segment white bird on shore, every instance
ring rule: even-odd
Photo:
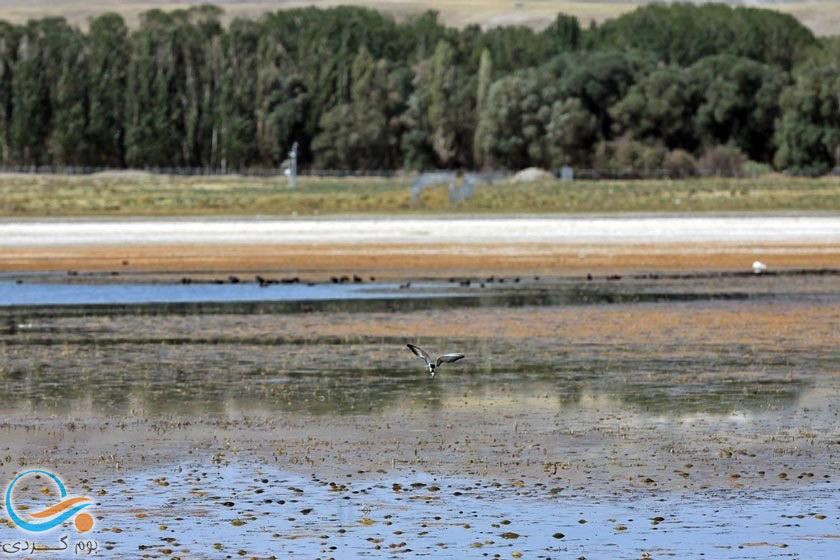
[[[752,265],[752,270],[754,274],[761,274],[767,271],[767,266],[763,263],[760,261],[755,261]]]
[[[436,360],[432,360],[431,356],[421,348],[412,344],[407,344],[407,347],[416,355],[425,361],[429,369],[429,373],[433,377],[440,366],[444,363],[452,363],[464,358],[465,355],[458,353],[451,353],[439,356]]]

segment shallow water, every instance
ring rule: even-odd
[[[434,290],[441,297],[451,295],[443,284],[416,284],[414,290],[399,290],[399,284],[382,283],[373,285],[343,284],[279,284],[263,286],[252,282],[244,283],[235,283],[94,283],[28,283],[0,282],[0,306],[67,305],[93,305],[110,304],[117,305],[154,303],[169,304],[207,302],[261,302],[353,300],[382,298],[397,299],[416,297],[428,297],[428,292]]]
[[[443,309],[465,307],[511,307],[609,304],[670,303],[716,300],[834,301],[839,299],[840,269],[791,270],[758,275],[739,272],[692,274],[609,276],[583,278],[575,277],[541,279],[537,277],[453,277],[448,280],[396,283],[335,281],[323,283],[271,279],[269,285],[232,277],[188,282],[126,280],[99,274],[89,274],[68,282],[63,274],[43,273],[24,275],[9,273],[0,274],[0,314],[5,307],[12,316],[23,307],[23,314],[52,315],[72,313],[78,315],[195,313],[288,313],[324,310],[333,312],[352,311]]]
[[[146,305],[7,306],[0,311],[1,479],[39,465],[62,475],[70,493],[95,495],[95,529],[82,537],[71,526],[49,533],[44,540],[95,538],[104,557],[213,557],[226,556],[385,557],[562,558],[696,558],[834,558],[840,536],[836,473],[840,303],[840,279],[835,275],[638,278],[523,282],[517,287],[465,288],[441,284],[459,296],[431,297],[422,287],[403,290],[418,296],[405,300],[392,298],[399,288],[372,298],[301,302],[239,302],[213,307]],[[444,367],[433,380],[403,344],[415,341],[433,351],[463,351],[468,359]],[[53,498],[32,484],[26,499],[48,507]],[[0,523],[0,543],[21,533]]]
[[[514,286],[460,287],[451,283],[414,284],[406,290],[392,285],[277,285],[69,284],[0,284],[0,368],[5,395],[0,410],[28,406],[47,411],[71,411],[80,402],[111,415],[139,406],[157,414],[174,412],[219,413],[234,405],[275,412],[343,414],[382,410],[390,406],[437,407],[450,394],[546,395],[558,406],[574,405],[585,395],[595,395],[654,413],[725,412],[785,407],[795,403],[801,393],[825,381],[840,369],[836,325],[840,312],[840,276],[793,276],[760,278],[743,277],[600,280],[529,281]],[[431,382],[404,344],[419,341],[433,349],[463,351],[469,358],[445,369]],[[185,305],[115,303],[115,301],[180,295]],[[3,299],[3,287],[21,291],[15,305]],[[202,298],[232,298],[202,305]],[[78,301],[102,301],[108,304],[79,305]],[[60,305],[34,303],[39,297]],[[259,296],[279,301],[247,301]]]
[[[136,472],[85,480],[97,503],[87,510],[97,518],[92,532],[81,535],[69,523],[38,539],[49,544],[67,534],[69,543],[79,539],[96,539],[100,555],[126,557],[142,555],[200,557],[235,556],[376,557],[442,557],[456,554],[459,558],[514,557],[517,552],[528,558],[584,558],[698,557],[751,559],[781,557],[830,558],[836,552],[840,529],[836,499],[837,485],[827,484],[795,492],[780,490],[759,493],[745,490],[715,491],[663,496],[650,492],[594,500],[577,496],[574,489],[512,479],[474,480],[439,477],[421,473],[395,478],[301,476],[265,465],[223,465],[185,464],[171,469]],[[0,542],[17,538],[19,532],[0,526]],[[50,500],[21,496],[15,502],[33,504]],[[85,495],[79,488],[70,495]]]

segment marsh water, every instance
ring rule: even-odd
[[[303,476],[266,466],[251,467],[188,464],[169,469],[100,477],[93,483],[107,491],[89,510],[97,516],[95,535],[82,535],[67,526],[37,540],[51,545],[64,535],[71,544],[94,536],[98,555],[109,557],[287,557],[299,555],[309,558],[337,557],[580,558],[698,557],[750,559],[783,557],[832,558],[836,553],[837,507],[834,489],[823,488],[767,493],[732,490],[680,493],[664,498],[648,494],[592,499],[557,488],[439,477],[423,473],[373,481]]]
[[[152,411],[189,410],[210,414],[234,406],[322,414],[345,414],[361,408],[375,410],[405,402],[438,405],[452,384],[469,394],[545,395],[560,406],[578,402],[586,394],[605,396],[656,412],[728,412],[790,405],[822,375],[838,372],[837,324],[832,322],[840,304],[840,274],[797,272],[760,278],[742,274],[578,279],[496,279],[464,286],[464,281],[361,285],[327,284],[259,287],[255,284],[105,283],[0,283],[0,338],[7,405],[19,402],[38,408],[71,410],[82,400],[107,413],[119,413],[138,399]],[[470,358],[431,384],[403,347],[419,336],[434,347],[463,349]],[[738,338],[714,331],[728,317],[738,320]],[[640,332],[605,336],[618,320]],[[563,335],[565,330],[584,331],[588,336],[573,342]],[[771,352],[761,350],[770,340],[756,340],[758,334],[778,338]],[[824,324],[808,324],[810,314],[829,315]],[[805,313],[802,328],[783,319]],[[793,335],[801,345],[778,346]]]
[[[792,271],[773,275],[715,274],[569,278],[472,279],[400,285],[333,284],[286,286],[224,285],[225,292],[202,291],[219,285],[147,284],[148,290],[194,291],[180,300],[125,298],[137,284],[8,283],[0,301],[0,383],[3,389],[3,477],[36,464],[63,471],[68,485],[97,495],[95,538],[106,556],[285,556],[295,551],[309,557],[383,556],[592,558],[687,557],[764,558],[773,557],[832,558],[840,538],[837,469],[840,374],[840,276],[832,271]],[[416,342],[434,352],[461,351],[468,357],[431,378],[404,343]],[[8,295],[23,285],[84,295],[40,300]],[[0,543],[17,536],[16,530],[0,525]],[[296,297],[310,289],[325,297]],[[275,296],[250,300],[250,292]],[[32,501],[50,499],[33,491]]]
[[[102,304],[119,305],[146,304],[267,302],[289,302],[373,299],[397,299],[429,296],[429,291],[439,296],[451,295],[446,285],[431,283],[415,283],[414,290],[400,289],[400,284],[383,283],[363,285],[359,283],[303,283],[273,284],[252,282],[240,282],[238,276],[216,281],[194,282],[188,279],[179,283],[165,282],[76,283],[52,282],[0,282],[0,306],[43,305],[98,305]]]

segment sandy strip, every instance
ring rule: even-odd
[[[458,274],[529,274],[560,275],[590,272],[672,270],[748,270],[754,260],[762,260],[772,269],[797,268],[840,268],[840,243],[796,244],[792,243],[740,244],[725,243],[635,244],[543,244],[521,243],[467,244],[332,244],[302,245],[237,245],[229,244],[97,246],[93,245],[59,247],[53,246],[0,248],[0,271],[11,272],[42,271],[119,271],[122,276],[133,273],[164,272],[218,272],[267,273],[319,277],[326,274],[353,273],[386,277],[431,277]]]
[[[663,270],[748,270],[754,260],[764,261],[771,270],[789,268],[840,268],[840,217],[822,216],[665,216],[490,218],[360,218],[309,220],[238,219],[224,220],[21,220],[0,224],[0,272],[60,271],[119,271],[121,276],[137,273],[263,273],[293,275],[322,279],[324,275],[355,273],[386,278],[436,277],[463,274],[537,274],[552,275]]]

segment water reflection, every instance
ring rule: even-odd
[[[82,306],[11,306],[0,309],[0,385],[4,394],[3,408],[67,413],[82,404],[107,413],[223,415],[230,407],[313,414],[372,414],[394,407],[444,407],[451,394],[526,400],[537,395],[555,408],[575,406],[587,395],[601,396],[630,409],[659,414],[756,410],[789,406],[818,379],[840,367],[830,323],[838,316],[838,278],[821,276],[806,282],[802,276],[762,279],[745,290],[743,278],[650,280],[585,282],[565,280],[546,286],[531,282],[513,288],[496,286],[490,294],[469,287],[454,298],[439,292],[429,297],[320,300]],[[419,333],[435,347],[464,351],[469,358],[431,380],[403,345]],[[777,326],[772,322],[793,312],[796,319]],[[799,325],[814,325],[807,335]]]
[[[793,404],[801,392],[812,385],[811,379],[795,379],[762,370],[760,378],[744,379],[743,369],[723,368],[676,381],[666,373],[653,373],[655,367],[665,372],[670,365],[646,358],[647,373],[640,377],[629,363],[592,364],[587,368],[539,364],[510,367],[468,367],[443,373],[432,380],[419,368],[404,364],[391,368],[355,368],[278,370],[268,354],[265,365],[255,368],[246,349],[216,351],[214,358],[197,361],[189,356],[197,349],[184,346],[172,348],[152,348],[121,346],[68,352],[68,347],[53,346],[42,352],[37,360],[20,360],[6,354],[2,371],[6,408],[70,414],[82,403],[104,413],[223,415],[231,408],[314,414],[363,414],[379,412],[393,406],[427,408],[443,407],[449,395],[454,394],[483,399],[490,405],[497,399],[526,401],[534,395],[545,399],[546,406],[575,407],[585,396],[598,395],[622,404],[625,408],[657,414],[682,414],[701,411],[723,413],[735,410],[762,410]],[[359,356],[364,354],[365,348],[357,348]]]

